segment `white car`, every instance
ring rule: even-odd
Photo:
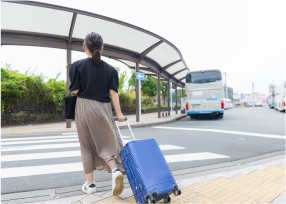
[[[224,109],[232,109],[233,107],[233,105],[230,99],[224,99],[224,105],[225,105]]]
[[[263,106],[262,101],[258,101],[256,102],[255,103],[255,107],[260,106],[262,107]]]

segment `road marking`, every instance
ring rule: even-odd
[[[204,160],[213,159],[226,158],[230,158],[230,156],[221,155],[207,152],[202,152],[204,153],[193,153],[185,154],[169,155],[165,156],[167,163],[180,162],[187,161]]]
[[[1,147],[3,147],[3,145],[19,144],[26,144],[39,143],[60,142],[76,141],[79,141],[78,138],[68,138],[66,139],[58,139],[54,140],[56,139],[50,140],[43,140],[27,141],[21,141],[7,142],[3,142],[1,143]]]
[[[37,145],[21,146],[13,146],[1,147],[1,152],[14,151],[31,150],[48,149],[63,148],[78,147],[81,145],[78,143],[70,143],[68,144],[58,144],[42,145]]]
[[[80,151],[67,151],[65,152],[53,152],[45,153],[29,154],[7,155],[1,156],[1,162],[14,161],[31,160],[43,159],[54,158],[72,157],[82,156]]]
[[[80,151],[66,151],[64,152],[56,152],[40,153],[34,154],[36,153],[28,154],[23,154],[9,155],[5,155],[1,156],[1,162],[13,161],[30,160],[45,159],[70,157],[74,157],[81,156],[81,155]],[[159,145],[159,146],[162,151],[165,150],[186,149],[183,147],[182,147],[171,145]]]
[[[163,127],[157,126],[159,127],[152,127],[155,128],[165,129],[182,130],[200,131],[213,132],[226,133],[233,134],[244,135],[260,137],[273,138],[280,139],[284,139],[286,138],[285,136],[277,135],[264,134],[256,133],[243,132],[235,131],[222,130],[212,129],[204,129],[190,128],[186,128],[168,127]]]
[[[1,169],[1,178],[8,178],[19,177],[28,176],[41,175],[50,174],[61,173],[70,172],[83,171],[83,167],[81,161],[76,163],[56,164],[52,165],[32,166],[25,167],[7,168]],[[188,154],[170,155],[165,156],[167,162],[169,163],[185,161],[203,160],[212,159],[225,158],[229,158],[229,156],[227,156],[206,152],[202,152],[204,153],[192,153]]]
[[[74,136],[51,136],[39,137],[35,137],[17,138],[1,139],[1,142],[12,141],[16,141],[20,140],[18,141],[27,140],[35,140],[40,139],[38,140],[43,139],[51,139],[66,138],[70,138],[79,137],[76,135]]]
[[[77,140],[78,136],[77,135],[75,136],[59,136],[41,137],[34,137],[15,139],[17,138],[11,139],[2,139],[1,142],[2,145],[15,144],[22,144],[33,143],[50,142],[60,142],[61,140],[64,141],[70,141]],[[43,140],[45,139],[61,139],[59,140]],[[124,138],[131,138],[128,136],[121,136]],[[33,141],[24,141],[26,140],[35,140]],[[72,138],[76,138],[77,139],[72,139]],[[14,141],[15,142],[10,142],[10,141]]]
[[[64,133],[61,135],[77,135],[77,133]]]

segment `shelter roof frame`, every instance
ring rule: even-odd
[[[115,19],[92,13],[75,9],[39,2],[29,1],[2,1],[2,9],[1,45],[17,45],[36,46],[71,50],[78,51],[83,51],[82,46],[83,40],[80,36],[84,37],[80,31],[82,28],[80,22],[87,18],[91,21],[95,21],[100,25],[104,25],[97,33],[104,33],[103,38],[105,42],[102,55],[111,58],[118,60],[125,60],[142,65],[142,71],[151,72],[171,81],[179,86],[184,87],[185,84],[180,79],[175,77],[189,70],[179,50],[171,43],[160,36],[141,28]],[[38,18],[44,18],[38,11],[42,8],[41,12],[56,12],[58,16],[64,15],[63,19],[59,19],[63,24],[63,28],[59,29],[59,25],[55,25],[55,31],[50,31],[42,25],[37,28],[36,24],[29,15],[35,15],[28,12],[26,20],[29,19],[36,25],[29,25],[27,29],[15,21],[9,21],[7,17],[11,9],[17,9],[21,12],[27,12],[31,9],[38,12]],[[124,43],[118,42],[118,38],[114,37],[114,34],[109,36],[108,31],[103,28],[109,26],[110,29],[117,28],[121,33]],[[167,50],[165,54],[157,55],[163,50]],[[49,19],[43,19],[50,25]],[[144,43],[138,41],[143,38]],[[131,43],[126,40],[130,39]],[[26,19],[23,16],[23,21]],[[127,35],[125,40],[124,35]],[[181,66],[178,65],[180,61]],[[137,36],[133,37],[132,34]],[[132,44],[135,44],[134,48]]]

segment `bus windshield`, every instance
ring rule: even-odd
[[[209,83],[213,82],[220,81],[222,80],[221,73],[218,71],[210,71],[208,72],[201,72],[188,74],[186,77],[186,83]]]

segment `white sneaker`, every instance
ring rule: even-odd
[[[119,169],[115,169],[112,174],[112,188],[113,196],[117,196],[121,194],[124,188],[123,181],[123,175],[120,171]]]
[[[92,184],[88,185],[86,181],[84,185],[83,183],[82,190],[83,192],[89,194],[97,192],[96,191],[96,185],[94,181]]]

